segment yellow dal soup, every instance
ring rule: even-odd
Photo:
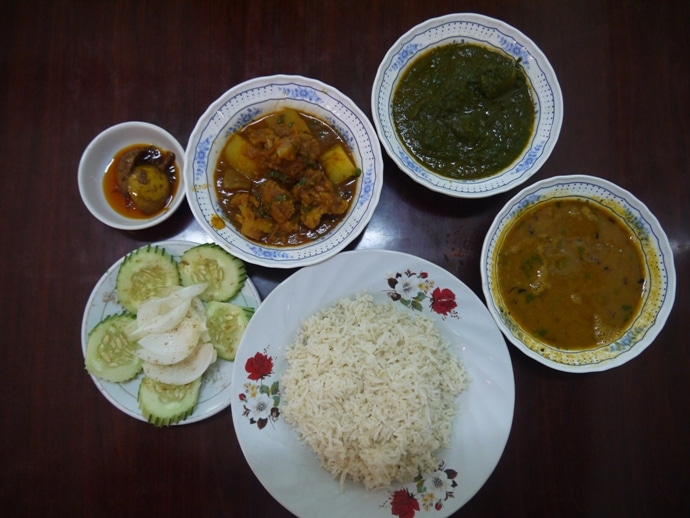
[[[624,222],[608,209],[583,199],[567,198],[543,202],[525,211],[505,233],[498,251],[497,279],[501,296],[510,315],[523,330],[543,343],[562,350],[587,350],[610,344],[621,336],[640,311],[646,280],[642,252],[637,240]]]

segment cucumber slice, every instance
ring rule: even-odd
[[[116,281],[116,294],[121,305],[127,310],[135,314],[142,302],[153,297],[163,296],[167,287],[180,285],[180,278],[177,264],[174,258],[161,247],[149,244],[131,252],[124,259],[119,269]]]
[[[138,401],[143,417],[150,423],[158,427],[169,426],[185,419],[192,414],[198,400],[201,384],[201,377],[185,385],[172,385],[158,382],[144,375],[141,382],[138,394]]]
[[[142,361],[135,353],[139,346],[136,342],[128,339],[124,329],[136,320],[134,315],[127,313],[120,313],[105,318],[95,326],[88,336],[85,357],[85,367],[90,374],[104,380],[117,383],[127,381],[135,377],[142,370]]]
[[[190,248],[181,255],[179,263],[179,270],[182,286],[204,283],[208,284],[206,290],[199,296],[202,301],[228,301],[241,290],[247,277],[245,266],[241,260],[235,257],[217,244],[209,243]]]
[[[230,361],[234,360],[240,340],[249,321],[254,312],[254,308],[249,308],[229,303],[210,301],[206,305],[206,324],[210,336],[211,342],[216,350],[218,357]]]

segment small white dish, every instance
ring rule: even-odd
[[[172,135],[158,126],[146,122],[128,121],[109,127],[94,138],[83,152],[78,169],[78,181],[79,191],[84,204],[94,217],[110,227],[123,230],[138,230],[152,227],[169,218],[179,207],[185,198],[184,174],[185,156],[184,149]],[[173,198],[162,211],[148,218],[133,218],[124,216],[111,207],[106,198],[104,191],[103,180],[106,170],[118,152],[127,147],[136,144],[149,144],[175,153],[175,161],[179,174],[179,183]]]
[[[298,76],[277,75],[252,79],[230,89],[214,102],[200,118],[190,136],[187,147],[185,177],[188,202],[197,221],[213,240],[241,259],[259,265],[278,268],[296,268],[323,261],[341,251],[361,233],[371,218],[378,203],[383,181],[383,161],[379,142],[374,129],[369,120],[353,101],[336,89],[319,81]],[[214,185],[214,173],[218,157],[229,137],[254,119],[287,107],[296,109],[315,116],[328,123],[339,132],[351,149],[356,165],[362,172],[350,211],[335,229],[316,240],[302,245],[279,247],[267,246],[248,239],[235,228],[220,207]]]
[[[554,369],[577,373],[604,371],[624,364],[639,355],[652,343],[663,327],[672,309],[675,297],[676,279],[673,255],[668,239],[656,218],[643,203],[630,193],[607,180],[587,175],[570,175],[550,178],[536,183],[524,189],[511,199],[497,215],[487,233],[481,253],[481,272],[482,284],[489,311],[505,336],[520,350],[528,356]],[[562,350],[545,343],[525,331],[510,317],[510,313],[502,299],[497,281],[498,252],[503,234],[522,213],[538,204],[558,198],[563,199],[571,198],[584,199],[608,209],[618,216],[629,228],[639,243],[644,257],[647,280],[641,308],[638,315],[620,338],[609,344],[593,349],[577,351]]]
[[[253,472],[273,497],[294,514],[301,517],[322,517],[326,508],[329,517],[391,517],[391,499],[415,500],[421,515],[442,518],[452,515],[475,495],[489,478],[501,458],[510,433],[515,403],[514,377],[508,348],[490,314],[480,300],[465,284],[445,270],[425,260],[405,253],[383,250],[345,251],[324,262],[299,270],[269,294],[251,319],[238,349],[233,373],[231,410],[235,430],[242,450]],[[298,439],[296,431],[280,417],[280,380],[288,365],[284,355],[305,318],[345,297],[351,297],[368,292],[375,302],[397,301],[401,311],[420,312],[434,320],[441,334],[464,364],[470,381],[466,390],[457,397],[459,412],[454,421],[450,447],[437,454],[444,467],[435,474],[449,481],[444,491],[434,489],[432,484],[417,486],[414,482],[385,489],[368,491],[362,485],[347,481],[343,487],[322,467],[315,453]],[[270,394],[275,407],[265,419],[252,417],[264,394]],[[389,280],[398,275],[402,279],[396,292]]]
[[[233,362],[218,359],[204,375],[197,406],[191,415],[177,424],[181,425],[194,423],[216,414],[230,405],[232,392],[230,391],[233,368]],[[115,288],[117,275],[124,257],[116,262],[106,271],[93,289],[85,308],[81,329],[82,352],[85,356],[89,332],[106,317],[125,311],[117,299]],[[138,393],[142,376],[141,372],[135,379],[122,383],[111,383],[91,375],[93,382],[106,399],[117,408],[129,416],[145,422],[138,404]],[[241,306],[256,308],[260,303],[260,296],[252,282],[247,278],[242,290],[230,301]],[[185,241],[167,241],[154,244],[164,249],[177,260],[188,249],[199,244]]]
[[[460,198],[477,198],[489,196],[509,190],[521,184],[538,171],[550,156],[560,133],[563,115],[562,93],[555,73],[546,57],[531,39],[504,22],[482,15],[460,13],[430,19],[412,28],[397,40],[386,54],[379,67],[373,84],[371,100],[373,119],[381,141],[387,153],[401,170],[417,182],[434,191]],[[462,42],[483,45],[500,51],[519,60],[526,74],[532,89],[536,119],[533,135],[527,147],[517,159],[504,170],[486,178],[474,180],[457,180],[442,176],[425,167],[407,151],[396,131],[391,110],[391,103],[401,76],[416,58],[433,48],[449,44]]]

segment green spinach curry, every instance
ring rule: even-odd
[[[496,274],[501,297],[512,319],[526,332],[544,343],[563,350],[586,350],[610,344],[623,334],[640,310],[645,288],[646,276],[640,245],[626,224],[608,208],[583,199],[568,198],[545,201],[527,210],[504,232],[498,247]]]
[[[532,135],[535,121],[535,110],[530,86],[524,70],[518,61],[503,53],[478,44],[454,43],[432,49],[415,60],[403,74],[392,99],[392,116],[396,131],[410,153],[424,166],[442,176],[460,180],[471,180],[489,177],[501,171],[514,162],[525,149]]]

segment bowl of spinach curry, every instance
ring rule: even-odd
[[[426,187],[456,197],[484,197],[508,190],[524,182],[544,164],[556,143],[562,122],[562,96],[556,76],[548,60],[532,41],[517,30],[498,20],[477,14],[454,14],[429,20],[411,29],[390,48],[378,70],[372,92],[372,111],[375,125],[385,150],[401,170]]]

